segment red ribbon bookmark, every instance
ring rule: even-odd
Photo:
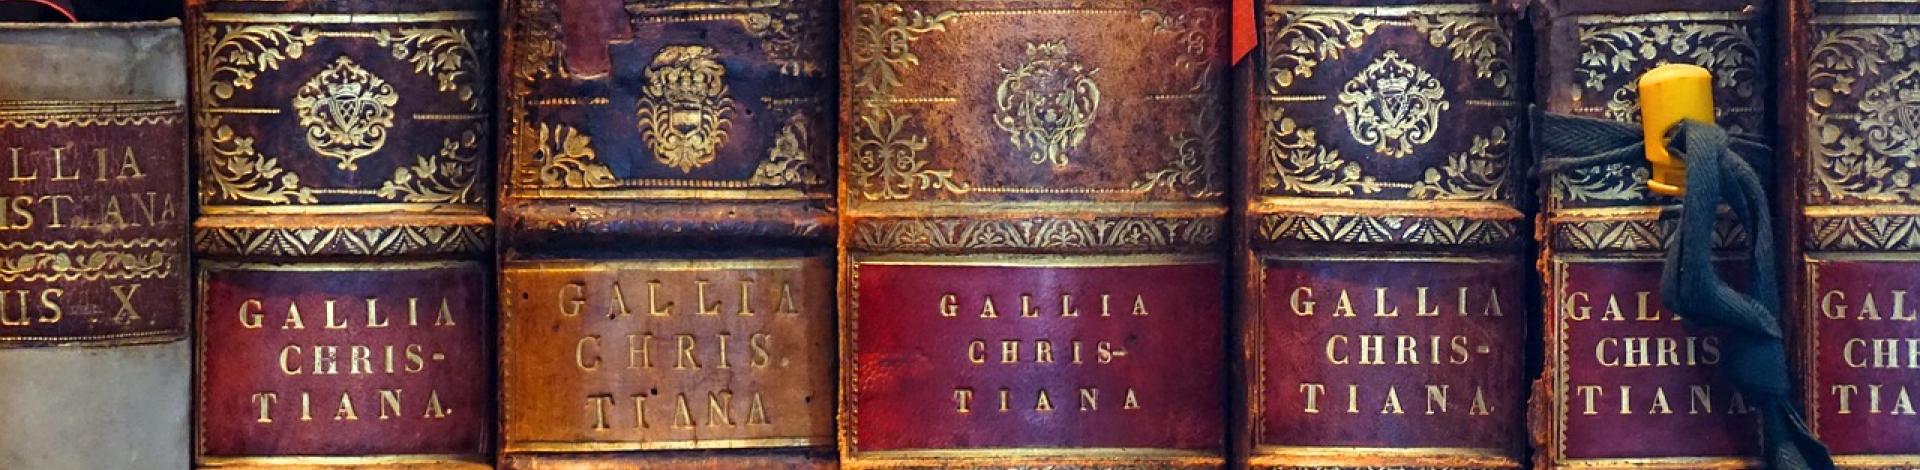
[[[1232,63],[1236,65],[1254,48],[1257,43],[1254,0],[1233,0],[1232,7],[1230,30],[1230,42]]]
[[[78,21],[68,0],[0,0],[0,4],[7,1],[22,1],[39,4],[58,12],[64,16],[70,22],[76,22]]]

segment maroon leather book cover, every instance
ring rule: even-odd
[[[834,467],[833,157],[836,12],[828,1],[511,0],[506,5],[504,88],[505,180],[500,192],[502,249],[501,410],[502,468],[813,469]]]
[[[479,1],[390,2],[328,1],[261,2],[209,0],[189,4],[199,208],[193,232],[197,264],[195,462],[202,467],[490,468],[493,435],[491,221],[485,196],[491,173],[492,8]]]
[[[1920,29],[1920,5],[1889,2],[1785,1],[1782,48],[1780,134],[1783,138],[1780,172],[1789,248],[1787,317],[1793,324],[1790,345],[1801,380],[1801,408],[1815,434],[1829,446],[1837,466],[1851,469],[1920,468],[1920,418],[1913,401],[1920,393],[1920,312],[1907,296],[1920,276],[1920,237],[1914,236],[1915,218],[1920,215],[1920,194],[1913,193],[1913,138],[1920,130],[1908,111],[1920,105],[1920,60],[1905,51]]]
[[[842,204],[840,447],[843,465],[853,468],[1212,469],[1224,465],[1226,422],[1226,260],[1220,255],[1226,205],[1226,1],[1158,1],[910,2],[843,0],[841,164]]]
[[[1524,425],[1526,326],[1523,191],[1525,81],[1516,15],[1483,2],[1271,1],[1260,2],[1260,47],[1251,58],[1255,72],[1246,94],[1245,129],[1239,161],[1244,224],[1235,255],[1241,258],[1239,387],[1245,395],[1239,450],[1247,468],[1520,468],[1525,445]]]
[[[1534,385],[1529,416],[1536,468],[1758,468],[1758,415],[1715,367],[1720,362],[1719,337],[1690,328],[1661,306],[1659,278],[1677,219],[1671,208],[1678,200],[1653,195],[1644,187],[1648,172],[1644,161],[1542,176],[1539,182],[1543,205],[1536,225],[1543,296],[1545,370]],[[1662,63],[1691,63],[1712,71],[1717,122],[1733,134],[1763,141],[1770,127],[1771,15],[1766,2],[1722,0],[1592,2],[1547,0],[1530,4],[1536,46],[1535,101],[1542,111],[1633,122],[1639,118],[1636,83],[1641,74]],[[1725,223],[1715,234],[1715,247],[1727,250],[1720,267],[1730,280],[1753,268],[1737,253],[1748,241],[1736,226]]]

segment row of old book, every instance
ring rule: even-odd
[[[1262,1],[1239,12],[1222,0],[585,0],[191,0],[184,22],[0,26],[0,394],[0,469],[316,468],[703,469],[1263,469],[1758,468],[1758,405],[1790,400],[1844,468],[1920,467],[1920,421],[1909,388],[1920,389],[1920,191],[1920,2],[1897,0]],[[1535,176],[1529,109],[1635,122],[1637,76],[1664,63],[1699,64],[1714,73],[1718,124],[1735,135],[1771,143],[1778,158],[1756,162],[1777,184],[1787,347],[1797,386],[1777,396],[1744,396],[1716,368],[1725,361],[1721,332],[1686,324],[1661,304],[1662,251],[1675,239],[1675,199],[1649,194],[1644,162]],[[1729,276],[1766,271],[1742,256],[1750,233],[1731,223],[1713,234]]]

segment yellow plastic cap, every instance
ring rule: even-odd
[[[1682,196],[1685,186],[1685,163],[1667,151],[1665,136],[1669,129],[1685,118],[1712,124],[1715,120],[1711,73],[1705,68],[1689,64],[1668,64],[1656,68],[1642,75],[1638,82],[1638,89],[1646,157],[1652,169],[1648,186],[1654,193],[1671,196]]]

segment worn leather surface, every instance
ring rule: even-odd
[[[257,265],[202,262],[198,389],[199,450],[203,456],[230,457],[298,455],[343,456],[390,454],[473,455],[486,453],[492,414],[490,351],[486,337],[492,326],[484,301],[489,280],[483,264],[469,261],[405,264]]]
[[[506,153],[500,197],[503,252],[502,404],[503,464],[509,468],[831,468],[833,459],[833,269],[828,247],[834,234],[832,163],[836,12],[823,0],[689,2],[661,0],[516,0],[506,2]]]
[[[1894,116],[1910,102],[1901,90],[1908,90],[1916,60],[1893,52],[1893,45],[1920,26],[1908,16],[1918,10],[1909,5],[1784,1],[1779,124],[1783,142],[1778,171],[1788,234],[1788,317],[1794,365],[1801,378],[1800,405],[1812,429],[1830,449],[1841,468],[1879,468],[1920,465],[1920,443],[1903,438],[1919,425],[1905,406],[1920,389],[1920,375],[1912,367],[1910,340],[1920,336],[1913,308],[1905,298],[1917,268],[1912,235],[1907,229],[1916,201],[1907,189],[1913,176],[1907,167],[1909,139],[1891,137],[1912,128]]]
[[[1213,451],[1218,448],[1223,395],[1192,392],[1222,388],[1225,372],[1204,365],[1218,356],[1212,345],[1223,343],[1219,329],[1181,328],[1187,325],[1220,325],[1224,320],[1217,289],[1222,269],[1217,263],[1134,267],[1038,268],[891,265],[862,263],[857,271],[858,324],[848,331],[847,347],[855,363],[868,366],[850,372],[859,387],[848,391],[848,407],[862,413],[848,436],[868,452],[952,447],[973,448],[1107,447]],[[1139,371],[1182,370],[1180,380],[1138,381]],[[968,298],[941,299],[948,292],[966,293]]]
[[[493,230],[488,200],[493,164],[494,6],[480,1],[379,2],[375,1],[252,2],[207,0],[187,5],[194,56],[195,134],[200,211],[194,227],[194,249],[200,256],[200,319],[196,456],[200,466],[296,465],[356,468],[468,468],[491,458],[495,412],[491,363]]]
[[[195,42],[203,47],[196,55],[197,108],[208,115],[199,123],[200,153],[208,161],[225,165],[208,169],[201,188],[203,205],[216,206],[262,206],[362,203],[402,203],[480,206],[490,181],[485,156],[491,154],[490,119],[492,11],[481,2],[414,2],[376,9],[391,2],[287,2],[199,1],[190,6]]]
[[[1497,467],[1517,464],[1510,457],[1522,441],[1525,332],[1521,265],[1497,258],[1478,260],[1271,260],[1263,263],[1264,281],[1260,287],[1268,299],[1259,313],[1268,320],[1253,341],[1263,345],[1257,358],[1266,387],[1258,391],[1265,417],[1257,431],[1265,443],[1338,447],[1410,447],[1499,450],[1510,461],[1485,460],[1461,465]]]
[[[1540,263],[1544,292],[1546,368],[1533,390],[1530,419],[1537,468],[1653,466],[1671,468],[1748,468],[1757,466],[1757,416],[1736,405],[1731,386],[1708,363],[1710,334],[1689,330],[1659,308],[1658,285],[1662,254],[1675,225],[1660,207],[1678,201],[1653,195],[1645,189],[1646,166],[1638,162],[1540,178],[1543,209],[1536,233],[1543,250]],[[1737,135],[1767,141],[1772,52],[1771,9],[1759,2],[1697,0],[1674,2],[1602,2],[1542,1],[1529,4],[1538,54],[1535,69],[1536,102],[1545,111],[1634,122],[1639,118],[1634,83],[1641,73],[1660,63],[1683,62],[1705,66],[1714,74],[1717,123]],[[1714,235],[1716,247],[1734,248],[1748,243],[1735,227],[1725,223]],[[1738,280],[1749,267],[1734,257],[1721,266],[1725,275]],[[1650,352],[1645,358],[1625,354],[1642,341]],[[1594,400],[1593,414],[1586,414],[1588,397]]]
[[[508,452],[728,449],[827,447],[832,441],[832,354],[830,258],[823,256],[745,260],[554,261],[513,263],[503,274],[503,306],[512,313],[502,327],[502,427]]]
[[[1268,1],[1257,3],[1260,46],[1249,58],[1253,73],[1247,88],[1237,203],[1245,207],[1236,252],[1241,269],[1238,387],[1247,398],[1235,410],[1243,436],[1235,449],[1247,468],[1518,468],[1524,447],[1525,274],[1521,267],[1525,152],[1526,48],[1517,15],[1484,2]]]
[[[652,249],[625,245],[632,240],[699,248],[715,237],[763,245],[804,246],[823,244],[831,235],[833,100],[835,13],[819,0],[789,0],[760,3],[590,0],[531,0],[509,2],[505,45],[513,56],[506,69],[508,151],[502,195],[502,221],[509,246],[540,256],[586,243],[613,245],[626,252]]]
[[[841,403],[842,465],[858,468],[1218,468],[1224,464],[1225,358],[1225,263],[1219,251],[1225,225],[1225,1],[1083,2],[913,2],[841,1],[844,22],[840,180],[844,188]],[[1101,343],[1126,353],[1095,361]],[[1137,299],[1151,315],[1129,316]],[[1111,317],[1097,316],[1104,294]],[[1063,302],[1079,316],[1062,316]],[[1070,358],[1077,340],[1081,363]],[[1124,404],[1131,388],[1137,407]],[[990,298],[995,311],[983,319]]]
[[[514,470],[617,470],[634,468],[644,462],[647,468],[682,468],[706,470],[737,469],[801,470],[836,468],[837,462],[831,451],[788,449],[758,451],[710,451],[652,452],[617,454],[604,453],[586,454],[509,454],[501,457],[500,468]]]
[[[188,464],[188,383],[186,236],[185,55],[177,21],[116,24],[0,26],[0,64],[34,73],[0,76],[0,137],[18,152],[0,160],[0,202],[0,290],[8,300],[0,310],[0,428],[12,430],[0,442],[0,468],[103,469],[185,468]],[[111,156],[104,164],[95,152]]]

